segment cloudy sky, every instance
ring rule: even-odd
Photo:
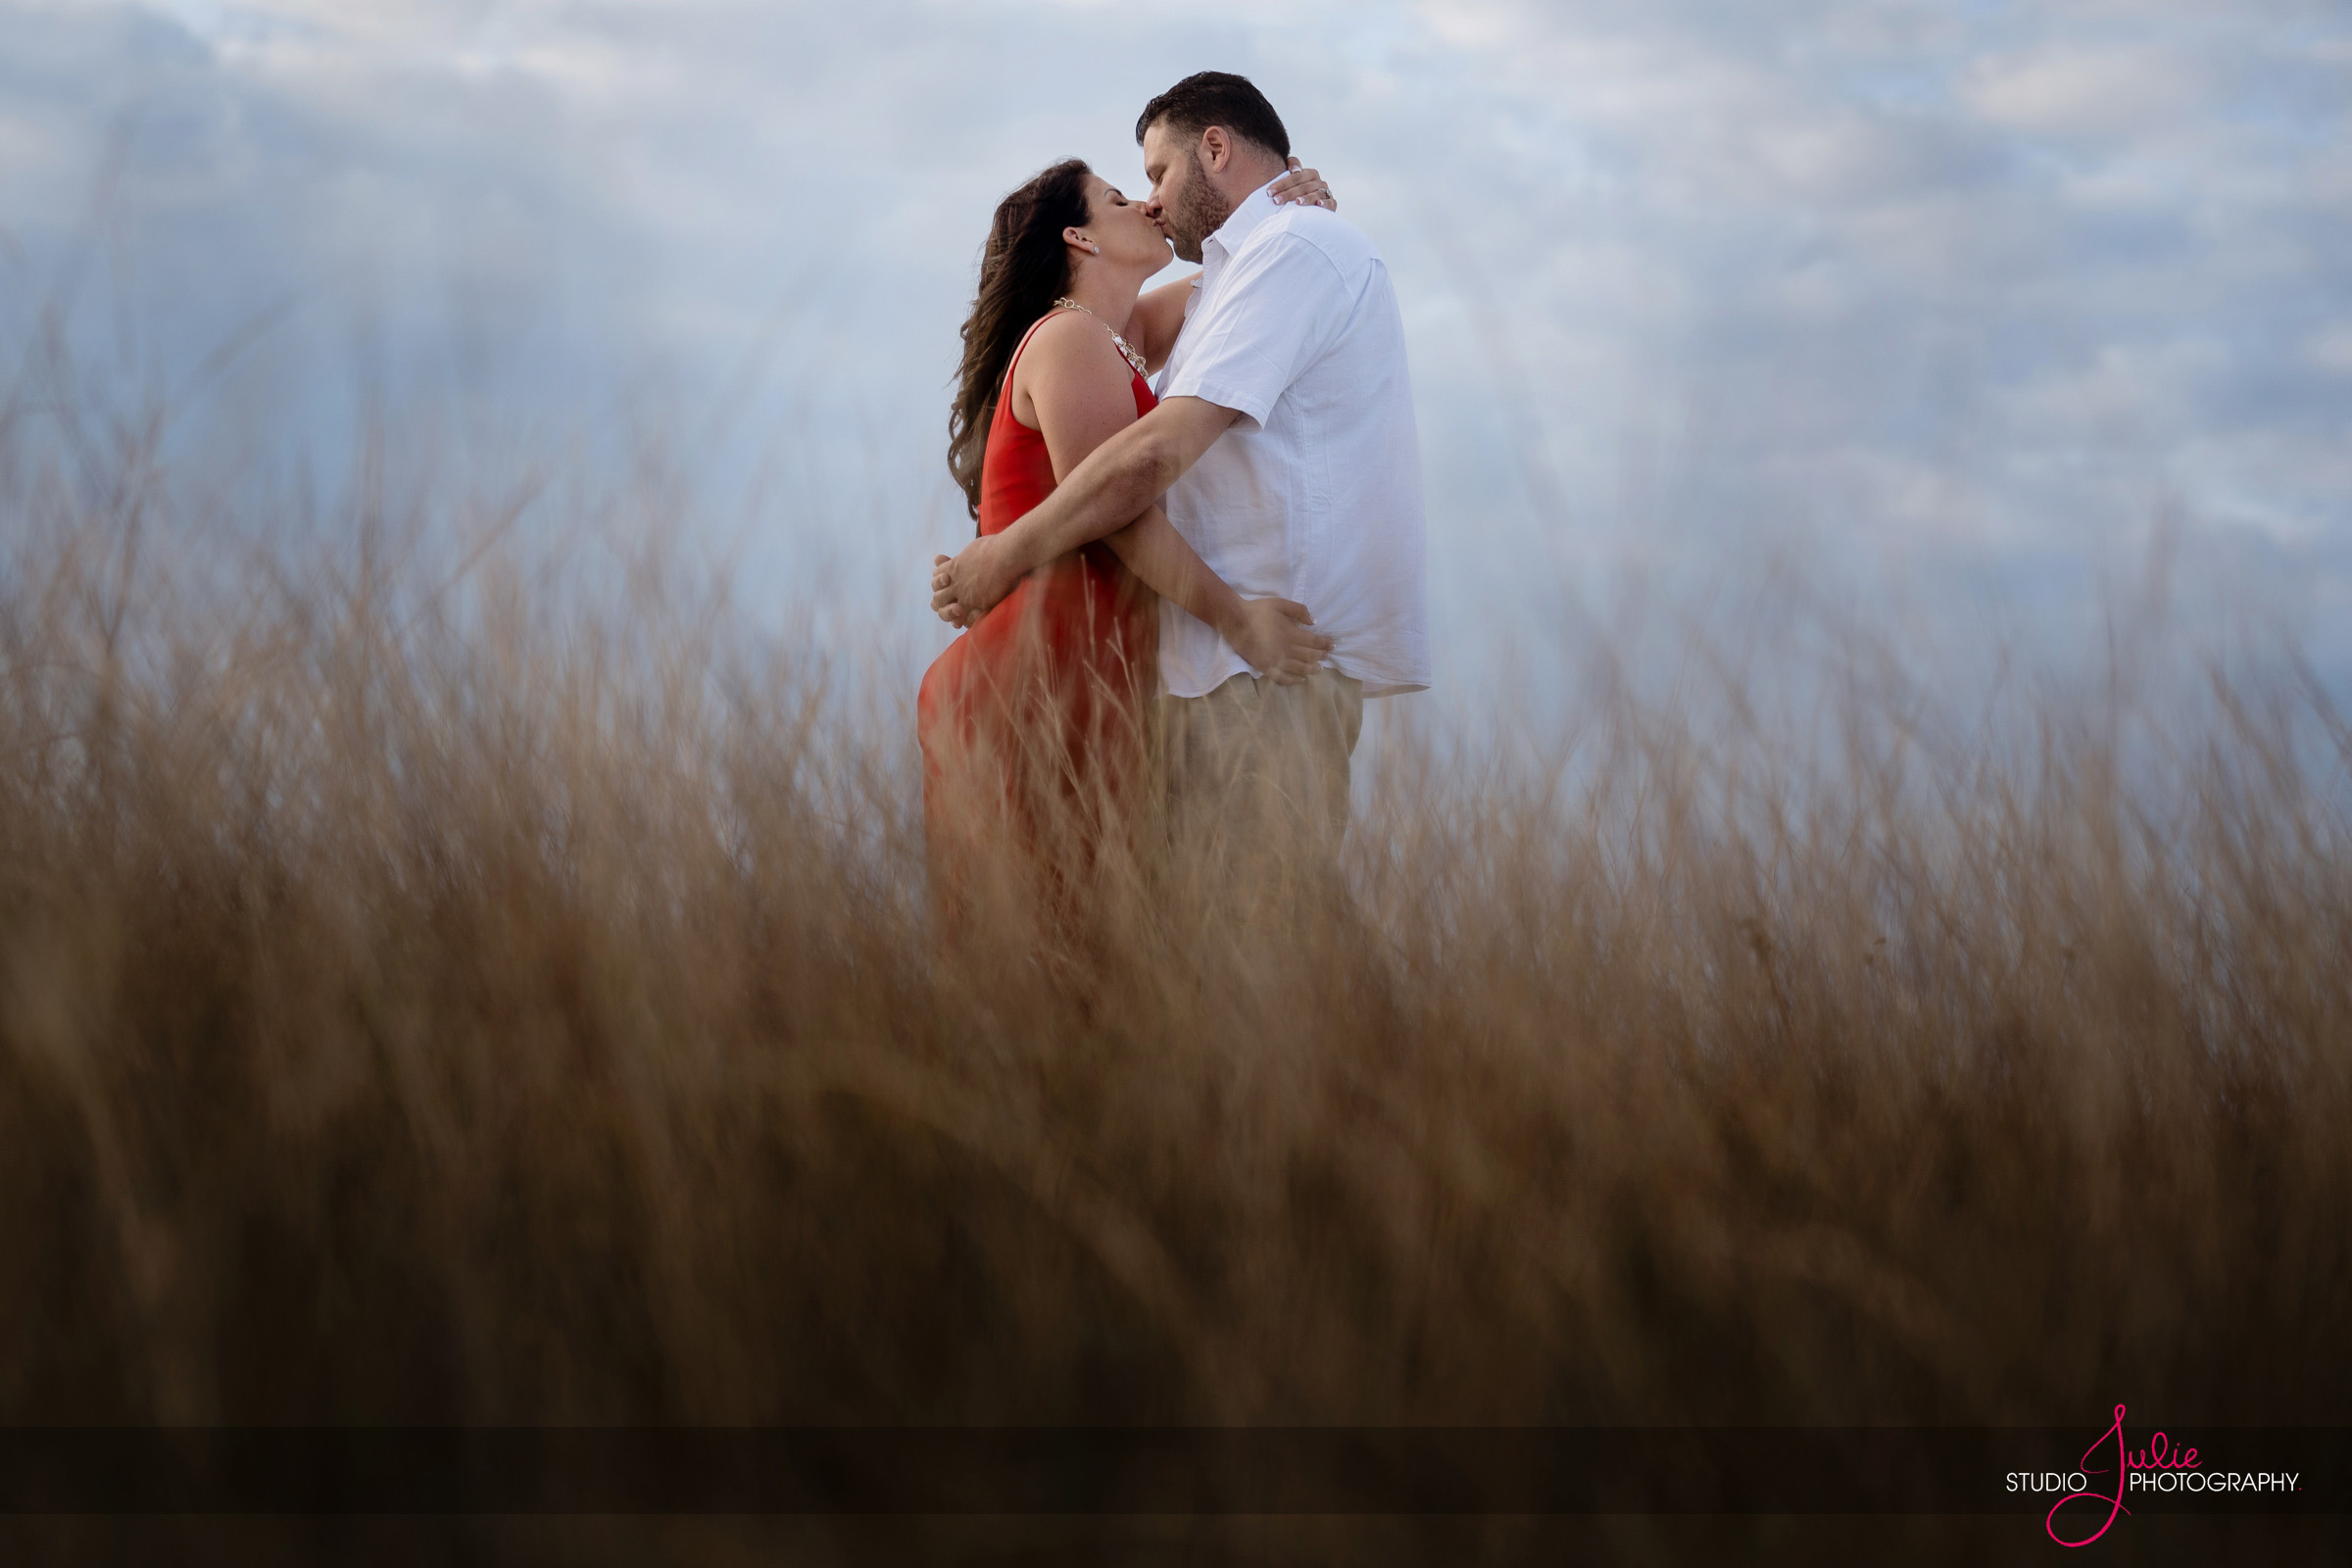
[[[710,0],[0,2],[0,372],[14,375],[42,304],[63,300],[83,357],[219,407],[185,428],[259,465],[336,451],[370,390],[427,437],[437,471],[551,454],[625,462],[656,448],[741,555],[747,602],[820,595],[841,617],[884,626],[917,660],[945,640],[912,612],[928,557],[969,532],[941,462],[945,399],[978,245],[996,198],[1043,163],[1074,153],[1140,189],[1132,120],[1150,94],[1202,67],[1250,74],[1389,260],[1406,315],[1425,451],[1441,688],[1475,689],[1542,645],[1546,629],[1655,583],[1698,605],[1790,560],[1828,593],[1946,637],[2086,636],[2157,551],[2191,614],[2297,626],[2333,671],[2352,660],[2352,10],[2306,0],[1350,0],[770,3]],[[251,330],[254,346],[199,387],[208,354]]]

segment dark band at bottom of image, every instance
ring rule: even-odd
[[[12,1513],[1121,1513],[1669,1514],[2042,1514],[2070,1493],[2120,1502],[2131,1513],[2336,1514],[2352,1494],[2352,1428],[2205,1428],[2198,1434],[2205,1458],[2194,1472],[2125,1467],[2119,1490],[2114,1449],[2085,1457],[2081,1428],[1451,1427],[1334,1428],[1022,1427],[128,1428],[0,1428],[0,1510]]]

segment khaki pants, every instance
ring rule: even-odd
[[[1172,847],[1185,862],[1275,869],[1273,857],[1297,859],[1318,875],[1334,869],[1349,816],[1350,758],[1362,726],[1362,683],[1331,669],[1317,669],[1302,683],[1285,686],[1250,674],[1237,675],[1201,698],[1160,698],[1158,731]]]

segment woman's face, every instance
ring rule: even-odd
[[[1100,246],[1102,260],[1120,266],[1142,266],[1154,272],[1166,265],[1172,254],[1170,241],[1139,202],[1131,202],[1115,187],[1091,171],[1086,177],[1090,210],[1087,233]]]

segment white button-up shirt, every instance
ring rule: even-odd
[[[1367,697],[1426,688],[1430,678],[1425,597],[1424,516],[1417,436],[1400,317],[1384,262],[1367,237],[1338,215],[1312,205],[1276,205],[1261,186],[1202,245],[1203,269],[1157,388],[1160,397],[1192,396],[1237,411],[1240,416],[1166,494],[1169,519],[1213,569],[1243,597],[1283,596],[1304,604],[1335,647],[1326,662],[1363,682]],[[1202,696],[1250,666],[1214,629],[1163,600],[1159,662],[1166,691],[1177,697]]]

